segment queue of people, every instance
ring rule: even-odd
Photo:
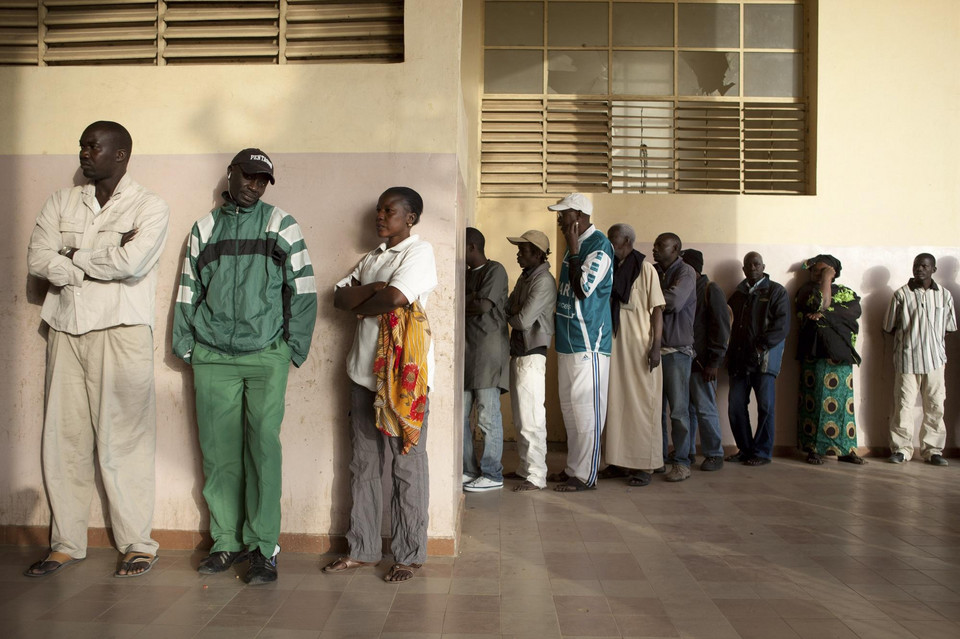
[[[594,490],[599,477],[625,477],[631,485],[644,486],[661,470],[669,482],[689,479],[698,423],[706,472],[723,465],[716,406],[717,372],[725,358],[731,378],[729,419],[740,451],[732,459],[756,466],[769,463],[773,444],[774,386],[789,322],[785,291],[765,274],[761,256],[751,252],[744,258],[744,280],[727,302],[703,273],[703,255],[683,248],[678,235],[662,233],[653,245],[653,266],[634,247],[636,232],[627,224],[613,225],[606,236],[591,222],[592,202],[576,192],[551,206],[566,244],[558,282],[550,274],[550,240],[538,229],[511,238],[522,273],[509,295],[505,268],[485,256],[485,237],[476,229],[467,229],[466,246],[463,490],[472,493],[502,488],[504,477],[522,479],[515,492],[541,490],[552,480],[560,493]],[[38,216],[27,252],[29,273],[50,283],[40,316],[48,326],[42,461],[51,514],[50,552],[23,572],[27,577],[47,577],[84,558],[95,471],[102,476],[119,557],[116,578],[146,575],[158,559],[158,544],[152,537],[156,428],[153,340],[158,262],[167,238],[169,207],[126,175],[133,139],[119,123],[102,121],[87,126],[80,139],[80,168],[89,183],[53,193]],[[277,581],[281,511],[282,425],[289,365],[301,366],[308,356],[317,315],[317,292],[313,267],[302,231],[293,216],[261,198],[276,179],[273,162],[258,148],[240,150],[227,167],[223,205],[200,218],[190,231],[174,310],[173,351],[193,369],[197,419],[213,545],[197,571],[210,576],[247,561],[246,582],[256,585]],[[433,247],[413,232],[425,208],[417,191],[400,185],[380,194],[372,229],[381,241],[335,286],[334,307],[354,315],[358,324],[345,366],[350,380],[351,510],[347,554],[326,565],[322,572],[338,573],[378,563],[381,558],[382,476],[387,471],[392,481],[390,582],[410,581],[426,560],[429,508],[427,442],[430,392],[435,372],[427,301],[438,283]],[[852,378],[859,306],[855,292],[834,282],[842,267],[834,257],[822,255],[807,261],[813,279],[797,295],[803,367],[799,438],[811,464],[827,455],[857,464]],[[924,399],[921,456],[943,466],[944,333],[957,328],[950,294],[932,281],[935,259],[923,253],[914,264],[914,279],[895,294],[884,328],[896,336],[899,409],[894,418],[892,463],[912,456],[911,408],[918,392]],[[558,354],[558,385],[568,450],[564,470],[548,476],[546,463],[545,362],[552,341]],[[509,391],[518,435],[519,467],[503,475],[500,394]],[[757,396],[760,423],[753,435],[746,409],[751,388]],[[474,413],[485,447],[477,461],[472,432]]]
[[[729,298],[705,274],[702,252],[684,248],[676,233],[661,233],[653,244],[653,266],[634,247],[636,232],[628,224],[613,224],[605,237],[590,221],[592,202],[575,192],[551,207],[566,243],[556,298],[556,318],[544,312],[552,296],[546,265],[549,243],[543,232],[532,230],[507,240],[518,246],[517,260],[523,270],[498,325],[512,327],[511,344],[519,344],[528,330],[548,338],[537,342],[538,355],[545,355],[551,329],[556,329],[559,402],[567,435],[566,468],[547,477],[560,493],[595,489],[597,479],[624,478],[629,486],[647,486],[658,472],[670,483],[690,479],[698,431],[703,459],[699,469],[706,472],[722,470],[725,461],[757,467],[771,463],[775,438],[776,378],[781,371],[792,307],[785,288],[768,277],[761,254],[751,251],[742,258],[743,279]],[[821,254],[802,262],[811,280],[800,288],[793,302],[799,327],[798,447],[811,465],[822,465],[827,457],[858,465],[867,463],[858,453],[852,367],[862,361],[856,349],[860,312],[859,295],[836,281],[843,266],[833,255]],[[891,463],[900,463],[913,457],[913,410],[918,393],[922,399],[921,458],[933,465],[942,466],[946,432],[943,419],[945,335],[957,327],[951,294],[933,281],[936,259],[926,252],[914,259],[914,278],[894,294],[883,329],[895,336],[896,397],[898,404],[890,426]],[[516,492],[545,488],[544,399],[541,393],[514,396],[511,403],[518,432],[519,467],[503,476],[522,480]],[[738,451],[724,458],[717,402],[717,375],[725,362],[729,377],[728,418]],[[470,282],[474,271],[491,262],[470,262],[469,247],[482,234],[468,228],[468,324],[479,301]],[[475,468],[470,404],[465,402],[464,468]],[[504,357],[497,348],[478,351],[468,330],[467,351],[488,360],[485,365],[496,369]],[[539,282],[537,313],[517,322],[533,279]],[[748,409],[751,391],[756,399],[758,424],[752,426]],[[477,474],[464,474],[464,491],[477,491]],[[538,390],[544,387],[544,369],[523,377],[524,386],[535,376]],[[498,302],[490,295],[483,301],[485,314],[496,315]],[[492,417],[476,411],[486,447],[491,431],[481,425]],[[531,448],[529,423],[537,423],[537,445]],[[502,481],[486,483],[482,490],[502,488]],[[502,441],[492,444],[497,455],[502,454]],[[526,352],[511,345],[511,357]]]

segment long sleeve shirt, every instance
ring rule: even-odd
[[[665,302],[663,314],[663,324],[661,348],[685,353],[694,356],[694,320],[696,309],[696,271],[679,257],[667,268],[663,269],[659,263],[655,267],[660,277],[660,282]]]
[[[48,199],[41,211],[30,239],[27,257],[30,274],[48,281],[50,285],[41,312],[42,319],[53,329],[75,335],[122,325],[154,325],[158,264],[168,233],[169,208],[161,198],[124,175],[107,202],[101,208],[93,184],[59,190]],[[124,245],[120,245],[123,234],[137,228],[137,235]],[[71,259],[59,254],[62,248],[78,248]]]

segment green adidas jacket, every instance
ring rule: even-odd
[[[199,343],[212,351],[229,355],[238,355],[260,351],[282,337],[292,349],[292,362],[299,367],[308,355],[317,313],[317,300],[314,273],[301,230],[295,219],[280,209],[261,201],[249,208],[241,208],[229,201],[195,223],[191,231],[176,301],[173,334],[173,352],[189,363],[195,343]]]

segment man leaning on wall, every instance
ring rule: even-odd
[[[273,162],[258,148],[240,150],[227,168],[227,191],[223,193],[224,204],[196,222],[189,236],[174,316],[173,351],[193,367],[197,416],[205,479],[203,494],[210,511],[210,531],[215,544],[197,569],[202,574],[220,573],[247,557],[250,561],[244,580],[255,585],[276,581],[281,519],[281,477],[282,455],[280,434],[290,362],[299,368],[308,356],[316,319],[317,299],[313,268],[300,227],[290,214],[261,200],[268,184],[275,183]]]
[[[42,464],[51,513],[51,552],[24,572],[27,577],[44,577],[85,558],[90,503],[95,493],[95,465],[100,471],[107,498],[113,537],[122,556],[115,577],[136,577],[148,572],[157,559],[158,544],[151,537],[155,490],[156,420],[153,351],[153,331],[158,263],[167,235],[169,212],[167,203],[132,180],[126,172],[132,148],[131,134],[117,122],[97,121],[87,127],[80,137],[80,169],[89,183],[55,192],[42,208],[28,246],[29,273],[50,282],[40,316],[49,327],[47,339]]]

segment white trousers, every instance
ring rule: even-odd
[[[510,363],[510,395],[513,421],[517,431],[517,442],[520,461],[516,474],[526,477],[529,482],[541,488],[545,487],[547,470],[546,459],[546,432],[545,383],[546,356],[535,354],[521,357],[512,357]]]
[[[155,554],[159,544],[151,538],[155,490],[156,407],[155,402],[152,329],[147,325],[114,327],[76,336],[51,329],[48,334],[45,409],[42,456],[45,483],[51,508],[51,549],[77,558],[85,557],[90,506],[95,493],[95,466],[99,468],[109,507],[109,524],[119,551]]]
[[[567,462],[565,470],[569,476],[575,477],[588,486],[595,485],[600,463],[601,437],[605,420],[610,361],[610,356],[593,352],[558,354],[558,383],[561,409],[567,436]]]
[[[896,403],[891,420],[891,448],[893,453],[901,452],[908,462],[914,454],[913,435],[915,420],[915,409],[918,392],[921,398],[923,414],[920,430],[921,456],[927,461],[932,455],[941,455],[946,442],[946,428],[943,417],[946,392],[945,385],[945,366],[926,374],[898,374],[895,378],[894,398]]]

